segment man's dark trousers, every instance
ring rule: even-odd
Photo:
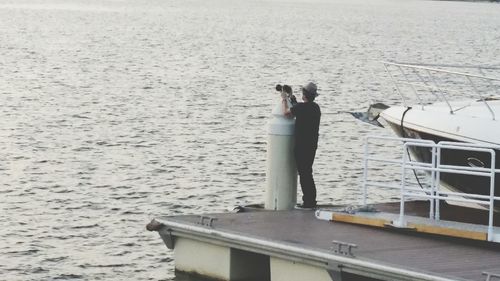
[[[315,158],[316,150],[316,146],[296,146],[294,151],[297,168],[300,178],[300,183],[302,190],[303,196],[302,198],[304,207],[316,207],[316,188],[312,173],[313,173],[312,166]]]

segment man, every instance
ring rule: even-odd
[[[303,195],[303,203],[300,207],[307,208],[315,208],[317,203],[316,198],[316,188],[312,173],[312,168],[317,148],[319,127],[321,114],[319,105],[314,102],[317,95],[317,86],[311,82],[302,88],[302,98],[303,102],[294,104],[290,109],[285,95],[283,98],[284,115],[288,116],[296,116],[295,131],[295,146],[294,151],[296,163]]]

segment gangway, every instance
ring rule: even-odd
[[[358,208],[351,208],[347,210],[316,210],[316,217],[320,219],[355,223],[381,227],[389,227],[406,229],[420,232],[494,242],[500,242],[500,228],[494,225],[495,203],[500,197],[495,196],[495,176],[500,170],[495,168],[495,147],[479,144],[451,142],[443,142],[435,143],[429,140],[370,136],[365,139],[364,164],[361,204]],[[484,195],[450,191],[440,181],[441,173],[475,176],[488,178],[490,183],[490,191],[488,195]],[[440,215],[442,202],[479,206],[487,210],[488,216],[487,225],[456,221],[442,220]],[[441,155],[443,150],[465,150],[484,153],[489,155],[489,167],[474,167],[462,165],[451,165],[443,163]],[[370,192],[379,188],[394,190],[399,194],[399,214],[373,211],[369,206],[368,201]],[[398,160],[381,158],[373,155],[372,150],[373,144],[377,141],[400,143],[402,158]],[[386,165],[393,165],[401,172],[399,182],[390,183],[371,177],[370,169]],[[406,203],[414,200],[427,200],[429,208],[427,217],[412,216],[405,214]],[[429,161],[420,160],[416,157],[412,157],[410,148],[425,148],[429,150],[431,156]],[[414,183],[408,171],[413,171],[416,176],[419,171],[424,173],[427,177],[426,183]]]

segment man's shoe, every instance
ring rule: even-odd
[[[316,208],[316,205],[301,204],[297,204],[296,207],[296,209],[299,209],[312,210]]]

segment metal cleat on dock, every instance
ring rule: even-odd
[[[199,216],[199,221],[196,223],[198,224],[209,227],[213,227],[213,222],[217,220],[217,218],[208,216]]]
[[[352,251],[353,248],[357,248],[358,246],[355,244],[343,242],[341,241],[333,240],[331,249],[334,253],[346,256],[355,257]]]

